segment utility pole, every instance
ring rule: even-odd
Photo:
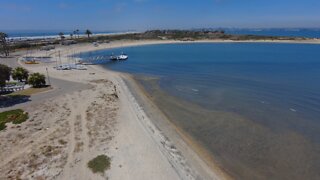
[[[50,78],[49,75],[48,68],[46,68],[47,75],[48,81],[49,86],[51,86]]]

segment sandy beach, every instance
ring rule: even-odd
[[[9,124],[6,130],[0,133],[1,142],[0,147],[0,179],[120,179],[230,179],[227,175],[215,165],[207,161],[205,154],[189,137],[171,124],[161,112],[144,94],[134,82],[129,75],[104,69],[96,65],[88,66],[88,70],[83,71],[79,70],[59,71],[54,69],[55,63],[43,63],[35,65],[27,65],[20,62],[20,65],[33,72],[39,72],[45,74],[47,68],[51,78],[67,81],[63,86],[72,86],[75,82],[85,85],[80,90],[61,91],[48,98],[44,94],[41,99],[31,104],[18,105],[29,113],[29,120],[21,125]],[[60,52],[62,62],[67,63],[69,54],[92,51],[109,48],[168,43],[191,43],[178,41],[123,41],[101,44],[97,48],[91,44],[83,44],[68,46],[60,46],[50,52],[34,51],[33,56],[41,56],[48,55],[54,58],[58,58],[58,52]],[[88,161],[100,154],[104,154],[111,157],[111,168],[104,174],[93,174],[87,166]],[[254,42],[287,43],[310,43],[319,44],[320,40],[310,40],[308,41],[254,41]],[[60,84],[52,83],[54,92],[65,88]],[[200,41],[196,43],[214,42],[225,43],[234,41]],[[240,43],[252,41],[236,41]]]

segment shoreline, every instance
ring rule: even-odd
[[[158,145],[164,155],[171,165],[179,175],[180,179],[226,179],[224,180],[232,179],[222,168],[218,166],[211,154],[192,137],[181,128],[175,125],[159,108],[148,96],[148,95],[140,84],[135,80],[131,74],[122,72],[119,72],[104,68],[99,65],[93,65],[92,68],[99,71],[111,72],[113,80],[117,82],[121,90],[125,93],[126,99],[130,99],[133,101],[126,101],[126,104],[128,104],[136,110],[140,122],[150,134],[150,135]]]
[[[202,174],[205,178],[203,179],[214,179],[212,178],[221,179],[232,179],[222,168],[217,165],[214,159],[210,153],[190,135],[171,121],[167,115],[156,105],[141,84],[135,80],[133,76],[129,74],[123,73],[120,76],[123,78],[139,104],[143,107],[143,109],[148,116],[151,117],[150,119],[155,125],[158,128],[163,132],[166,137],[167,134],[169,138],[177,148],[183,154],[190,163],[192,167]]]
[[[200,40],[190,41],[170,40],[134,40],[126,41],[122,42],[122,40],[118,41],[113,44],[111,41],[110,46],[111,47],[107,47],[108,49],[117,48],[127,47],[140,46],[150,45],[167,44],[183,44],[204,43],[261,43],[290,44],[320,44],[320,39],[308,40],[241,40],[237,41],[233,40],[211,40],[207,39],[209,40]],[[106,49],[106,46],[101,46],[96,47],[96,50],[101,50]],[[91,52],[92,50],[93,49],[89,49],[85,50],[80,51],[82,52]]]
[[[94,73],[95,75],[84,77],[85,75],[78,76],[79,71],[63,71],[51,70],[55,63],[34,65],[25,65],[20,62],[21,65],[32,71],[37,72],[45,73],[45,69],[49,68],[50,76],[59,79],[63,79],[68,81],[86,83],[90,78],[90,81],[98,80],[102,77],[107,77],[106,80],[109,80],[114,83],[119,94],[120,104],[120,111],[124,108],[126,112],[131,109],[132,113],[128,113],[128,116],[135,116],[134,120],[142,126],[142,131],[146,131],[148,136],[152,139],[153,143],[160,152],[158,155],[156,149],[148,153],[162,157],[163,164],[167,164],[159,171],[165,171],[166,168],[171,168],[177,175],[181,179],[227,179],[221,172],[217,173],[208,168],[206,162],[205,164],[185,141],[184,149],[177,149],[170,139],[174,138],[180,140],[184,140],[178,137],[174,137],[165,134],[163,129],[159,129],[152,121],[153,117],[148,116],[144,110],[145,107],[140,105],[137,101],[135,96],[132,95],[132,91],[124,81],[130,80],[122,73],[104,69],[95,65],[89,67],[85,74],[90,73],[88,74]],[[67,62],[68,58],[72,51],[68,48],[60,47],[62,62]],[[90,49],[91,44],[86,45],[71,47],[80,52],[96,50],[98,48],[92,47]],[[176,176],[169,173],[159,174],[157,178],[162,179],[165,177],[170,179]],[[143,42],[145,43],[133,42],[125,45],[147,45],[155,42]],[[190,154],[195,157],[191,157],[197,161],[192,160],[189,156],[186,158],[181,150],[186,151]],[[120,173],[113,173],[111,168],[110,173],[111,180],[113,176],[117,180]],[[141,168],[151,168],[159,165],[155,164],[146,164]],[[122,44],[113,45],[108,48],[114,48],[121,47],[124,45]],[[35,56],[41,56],[42,52],[35,52]],[[140,142],[134,142],[139,146],[145,146]],[[145,158],[154,162],[154,158]],[[126,117],[122,118],[120,114],[119,120],[121,121]],[[143,95],[141,91],[137,91],[136,93]],[[198,162],[194,166],[192,162]],[[197,165],[201,166],[194,170]],[[54,53],[50,55],[54,57]],[[130,168],[134,168],[133,164]],[[106,50],[106,47],[101,48]],[[117,139],[117,134],[114,138]],[[157,116],[160,117],[159,113]]]
[[[132,112],[128,115],[119,119],[122,120],[130,116],[135,116],[134,120],[140,124],[141,131],[146,131],[146,135],[149,135],[156,147],[162,155],[159,158],[163,161],[168,161],[171,166],[181,179],[209,179],[229,179],[228,175],[219,167],[213,162],[206,160],[207,156],[206,150],[199,145],[194,139],[173,124],[155,105],[147,96],[138,83],[134,82],[134,79],[127,74],[110,70],[107,70],[95,65],[89,67],[87,72],[92,73],[96,73],[96,76],[91,76],[84,73],[80,76],[81,71],[59,71],[51,69],[56,63],[47,64],[45,63],[38,65],[26,65],[21,63],[19,64],[35,72],[40,72],[45,74],[45,67],[48,68],[52,77],[69,81],[85,83],[91,80],[98,80],[104,77],[112,82],[117,86],[120,96],[121,107]],[[96,47],[89,43],[70,46],[58,47],[50,56],[57,58],[56,51],[61,51],[62,61],[66,63],[69,55],[75,52],[79,53],[95,51],[99,50],[117,48],[135,46],[162,44],[197,43],[294,43],[320,44],[320,40],[309,42],[303,41],[182,41],[161,41],[120,41],[113,43],[100,45]],[[127,179],[123,176],[119,176],[120,172],[110,173],[111,178],[120,179]],[[46,52],[36,51],[35,56],[40,56]],[[164,172],[167,167],[166,162],[163,162]],[[176,177],[169,173],[168,177]],[[159,123],[155,123],[155,119],[159,120]],[[143,146],[143,142],[136,142]],[[152,154],[159,152],[148,152]],[[151,165],[147,163],[144,167]],[[128,167],[129,169],[135,167]]]
[[[93,47],[92,43],[84,43],[68,46],[59,46],[57,50],[59,51],[61,47],[66,47],[62,49],[64,49],[65,53],[62,52],[61,55],[65,55],[66,56],[74,54],[97,51],[107,49],[121,48],[139,46],[151,45],[168,44],[183,44],[204,43],[265,43],[286,44],[320,44],[320,39],[315,39],[313,40],[242,40],[238,41],[230,40],[199,40],[191,41],[169,40],[121,40],[113,42],[100,44],[96,47]],[[52,55],[56,53],[57,52],[49,54]]]

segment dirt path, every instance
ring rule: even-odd
[[[73,168],[74,154],[73,152],[75,147],[75,143],[74,139],[75,135],[75,122],[76,116],[75,112],[77,111],[73,111],[73,108],[71,108],[71,112],[70,116],[67,120],[70,127],[70,131],[68,139],[69,144],[68,142],[67,160],[66,167],[65,165],[63,176],[66,177],[72,177],[71,170]],[[73,105],[70,105],[71,98],[68,96],[66,97],[69,102],[68,105],[69,106],[71,107]],[[63,178],[66,179],[68,178]]]

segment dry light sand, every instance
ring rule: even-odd
[[[29,114],[30,119],[19,125],[9,124],[5,131],[0,131],[0,179],[54,179],[79,180],[100,179],[123,180],[129,179],[146,180],[162,179],[166,180],[185,179],[226,179],[230,178],[217,168],[209,165],[202,159],[180,138],[179,133],[173,131],[169,134],[164,134],[164,130],[154,125],[150,118],[161,118],[160,113],[154,117],[148,117],[142,107],[139,105],[124,81],[125,75],[100,68],[96,66],[89,66],[87,70],[58,71],[54,69],[55,63],[47,63],[35,65],[20,64],[31,71],[46,74],[46,68],[48,68],[50,76],[59,79],[75,82],[79,82],[90,85],[90,88],[66,94],[62,94],[50,99],[43,99],[43,101],[24,108]],[[109,48],[128,46],[167,43],[180,43],[175,41],[119,41],[107,44],[102,44],[95,48],[92,44],[87,44],[59,47],[55,50],[48,52],[35,51],[33,56],[41,56],[48,55],[58,59],[58,51],[60,51],[62,62],[67,63],[69,54]],[[94,174],[87,166],[88,161],[101,154],[105,154],[111,158],[111,168],[103,174]],[[319,41],[309,41],[304,43],[319,43]],[[176,146],[176,142],[184,145]],[[53,84],[54,89],[64,87],[57,87]],[[218,41],[222,43],[231,41]]]

